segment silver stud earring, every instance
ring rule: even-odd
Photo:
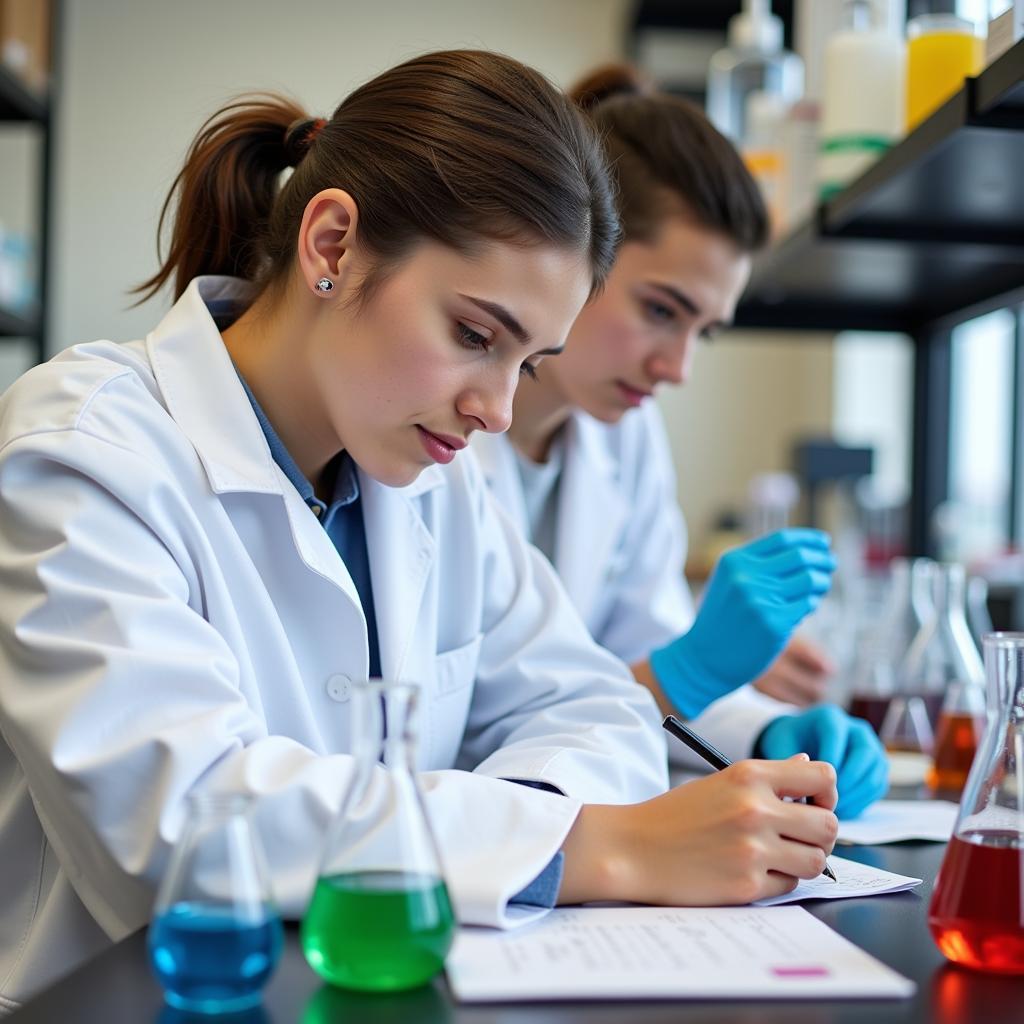
[[[334,287],[333,281],[326,277],[321,277],[316,283],[315,287],[317,291],[323,294],[326,294],[332,291]]]

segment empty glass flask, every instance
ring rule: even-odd
[[[158,892],[147,940],[151,966],[164,989],[167,1002],[178,1009],[208,1013],[235,1012],[255,1006],[280,956],[282,945],[282,921],[273,903],[258,842],[249,821],[250,799],[242,794],[197,794],[189,798],[189,816]]]
[[[938,876],[929,908],[928,923],[934,939],[945,956],[960,964],[987,972],[1024,975],[1024,754],[1024,633],[991,633],[983,638],[987,687],[984,733],[965,787],[955,828]]]
[[[922,609],[926,615],[931,601],[929,594],[926,605],[915,598],[914,588],[922,589],[922,578],[930,575],[932,563],[930,559],[909,559],[899,557],[891,559],[885,595],[877,612],[865,624],[859,635],[851,676],[850,714],[868,720],[876,732],[880,732],[890,703],[897,690],[899,671],[914,638],[923,624]],[[926,579],[923,586],[928,587],[931,580]]]
[[[339,987],[368,991],[396,991],[424,984],[441,970],[455,935],[455,921],[436,846],[414,775],[418,688],[412,684],[371,681],[354,685],[352,751],[358,761],[352,790],[328,838],[314,892],[301,925],[301,942],[307,961],[322,978]]]

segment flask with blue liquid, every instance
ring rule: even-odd
[[[189,798],[189,818],[159,890],[148,936],[150,962],[171,1006],[188,1011],[208,1013],[236,1012],[256,1005],[281,953],[283,934],[280,916],[272,900],[261,853],[249,821],[250,799],[240,794],[197,794]]]

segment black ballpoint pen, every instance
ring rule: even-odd
[[[663,721],[663,727],[674,736],[680,740],[716,770],[722,770],[733,763],[719,751],[673,715],[669,715]],[[826,860],[826,865],[822,873],[836,883],[837,879]]]

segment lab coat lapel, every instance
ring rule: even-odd
[[[507,434],[478,434],[473,439],[472,448],[495,500],[505,513],[511,517],[524,536],[529,534],[528,514],[515,452]]]
[[[555,548],[555,567],[580,614],[587,621],[604,585],[628,511],[627,502],[620,490],[614,464],[600,435],[601,425],[585,415],[577,414],[570,418],[566,426],[564,458],[558,501]]]
[[[387,679],[401,679],[420,619],[425,587],[436,558],[436,543],[423,520],[420,509],[423,493],[443,484],[442,472],[436,467],[428,467],[414,483],[404,488],[389,488],[360,472],[359,478],[379,640],[382,676]]]

